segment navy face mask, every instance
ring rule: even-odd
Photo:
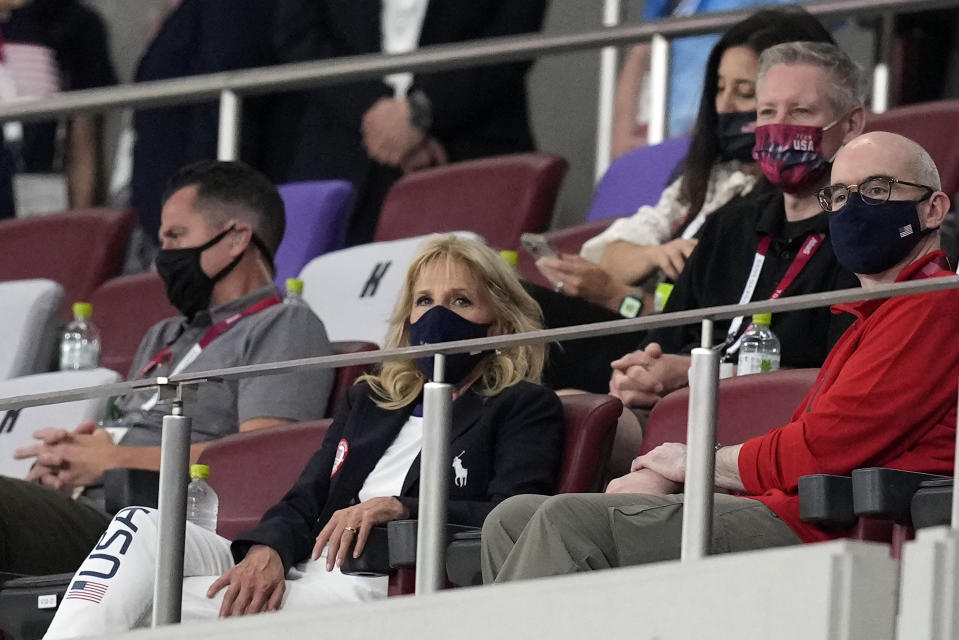
[[[411,346],[415,346],[486,337],[491,324],[481,324],[470,321],[445,307],[437,305],[427,311],[416,322],[411,324],[409,332]],[[444,382],[456,385],[462,381],[486,354],[482,353],[462,353],[446,355],[445,362]],[[432,380],[434,368],[434,356],[417,358],[417,366],[428,380]]]
[[[829,215],[829,231],[834,252],[840,264],[849,271],[859,274],[876,274],[884,272],[901,262],[916,246],[923,237],[936,229],[922,229],[916,201],[890,201],[873,205],[864,203],[858,192],[851,192],[843,208]]]
[[[742,111],[744,112],[717,113],[717,139],[722,160],[738,160],[744,162],[753,162],[752,152],[755,145],[755,136],[754,127],[757,116],[756,111]]]

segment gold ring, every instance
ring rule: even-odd
[[[564,283],[562,280],[558,281],[554,284],[554,291],[558,293],[562,291],[564,287]]]
[[[347,526],[346,525],[345,530],[350,532],[355,533],[358,531],[357,529],[351,526]]]

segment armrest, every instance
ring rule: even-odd
[[[800,519],[805,522],[828,528],[847,528],[856,523],[856,516],[853,509],[853,496],[852,479],[848,476],[828,474],[816,474],[799,477],[798,487],[800,500]]]
[[[918,529],[932,526],[949,525],[951,521],[951,516],[953,493],[953,479],[944,479],[942,480],[932,480],[923,482],[912,498],[910,510],[914,526]]]
[[[394,572],[389,560],[390,556],[389,551],[390,545],[388,527],[384,526],[376,526],[371,531],[362,554],[357,558],[353,558],[352,552],[348,553],[343,564],[340,568],[342,574],[363,576],[367,577],[389,575]]]
[[[417,530],[418,520],[413,519],[390,521],[387,526],[389,533],[389,565],[394,568],[413,568],[416,564]],[[477,530],[477,528],[463,525],[447,524],[447,541],[452,540],[456,534]]]
[[[946,479],[945,476],[877,467],[854,470],[852,474],[853,494],[853,507],[856,515],[888,520],[903,524],[911,525],[911,501],[918,488],[924,481]]]
[[[482,585],[481,552],[481,529],[476,529],[471,531],[455,534],[447,548],[446,557],[446,568],[449,581],[459,587]]]
[[[120,468],[107,470],[104,474],[103,479],[106,512],[113,514],[127,506],[140,506],[156,508],[158,503],[159,472],[139,469]]]

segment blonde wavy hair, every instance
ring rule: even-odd
[[[492,336],[532,331],[542,328],[542,313],[539,306],[522,286],[513,268],[499,255],[480,241],[449,234],[436,234],[425,240],[413,258],[407,272],[402,291],[392,313],[385,348],[409,347],[409,318],[413,309],[415,284],[425,267],[439,260],[455,261],[463,265],[477,281],[492,309],[495,319],[490,330]],[[479,393],[492,396],[523,380],[539,382],[545,359],[545,345],[538,344],[503,348],[489,354],[482,363],[485,369],[477,384]],[[384,362],[378,373],[361,376],[358,381],[366,381],[374,392],[376,405],[386,409],[396,409],[406,406],[419,396],[426,379],[412,360]]]

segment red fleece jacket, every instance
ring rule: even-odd
[[[798,477],[820,473],[848,475],[853,469],[876,466],[952,475],[959,376],[959,290],[947,290],[836,306],[834,312],[849,311],[858,317],[830,352],[813,387],[793,415],[790,423],[744,443],[738,459],[739,471],[748,496],[766,504],[807,543],[840,537],[843,532],[827,531],[799,521]],[[923,268],[944,260],[943,252],[933,252],[904,268],[897,281],[953,275],[950,271]]]

